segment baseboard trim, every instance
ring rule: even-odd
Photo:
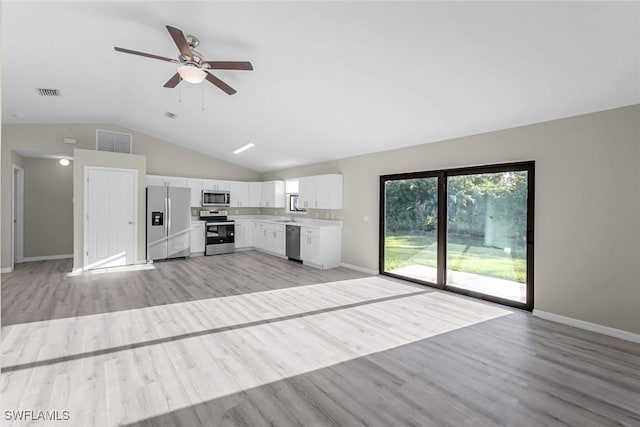
[[[13,271],[12,267],[4,267],[0,268],[0,273],[11,273]]]
[[[535,316],[547,320],[590,331],[636,343],[640,343],[640,334],[636,334],[631,332],[602,325],[589,322],[544,311],[534,309],[532,313]]]
[[[373,275],[379,275],[378,271],[369,269],[355,265],[350,264],[342,262],[341,265],[343,267],[357,271]]]
[[[48,256],[32,257],[27,257],[23,258],[23,262],[45,261],[46,260],[56,260],[73,258],[73,254],[65,254],[61,255],[52,255]]]

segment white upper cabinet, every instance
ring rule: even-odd
[[[284,194],[285,186],[285,181],[268,181],[262,183],[262,202],[261,207],[276,208],[283,208],[285,205],[285,192]]]
[[[299,178],[299,189],[298,206],[303,209],[316,208],[316,183],[317,181],[315,176],[308,177]]]
[[[200,179],[187,178],[187,185],[190,189],[191,193],[191,207],[202,207],[202,180]]]
[[[298,203],[301,208],[310,209],[342,209],[343,178],[341,174],[327,174],[323,175],[313,176],[299,178],[299,194]]]
[[[150,175],[146,175],[146,186],[166,186],[166,182],[163,176]]]
[[[230,207],[250,207],[249,200],[249,182],[230,181]]]
[[[154,186],[177,187],[187,187],[187,178],[181,177],[162,176],[152,175],[146,175],[146,186]]]
[[[248,186],[248,202],[247,207],[261,207],[262,195],[262,182],[250,182]]]
[[[226,181],[206,179],[202,179],[202,190],[219,191],[230,191],[230,182]]]

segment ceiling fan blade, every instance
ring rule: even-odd
[[[213,84],[229,95],[232,95],[236,93],[236,90],[235,90],[221,80],[211,74],[207,72],[206,73],[206,80]]]
[[[170,26],[166,26],[166,27],[178,48],[182,55],[182,56],[186,57],[190,59],[193,58],[193,54],[186,40],[184,33],[180,29]]]
[[[118,47],[114,47],[115,50],[119,52],[136,55],[150,58],[155,59],[166,61],[168,62],[179,63],[177,60],[160,56],[152,54],[122,48]]]
[[[249,62],[227,61],[207,61],[202,64],[208,64],[211,69],[232,70],[253,70],[252,64]]]
[[[180,83],[181,79],[181,77],[179,73],[177,73],[173,75],[164,85],[165,88],[174,88]]]

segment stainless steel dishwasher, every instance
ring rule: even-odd
[[[286,225],[286,256],[290,259],[300,261],[300,226],[294,225]]]

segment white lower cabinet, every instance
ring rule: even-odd
[[[341,262],[341,227],[323,227],[319,228],[302,226],[301,230],[300,255],[303,263],[321,269],[328,269],[340,266]]]
[[[269,229],[267,232],[266,243],[266,250],[281,256],[285,256],[286,239],[284,230],[280,231],[280,230]]]
[[[190,231],[191,243],[191,253],[203,253],[205,250],[205,224],[203,220],[198,222],[192,222]]]
[[[300,254],[301,259],[305,262],[319,265],[321,264],[320,249],[320,238],[316,237],[301,235]]]
[[[254,235],[253,234],[254,246],[255,248],[265,250],[266,248],[266,233],[265,224],[261,222],[255,222],[253,227]]]
[[[342,228],[332,226],[328,227],[320,226],[300,226],[300,255],[304,264],[319,269],[328,269],[340,266],[341,262],[341,248]],[[245,248],[254,248],[277,256],[286,257],[286,225],[271,221],[249,220],[236,220],[235,245],[236,249]]]
[[[286,250],[285,224],[275,224],[267,222],[260,222],[256,221],[253,230],[254,231],[253,240],[254,247],[280,256],[285,256]]]
[[[235,221],[235,247],[236,249],[253,247],[253,236],[254,232],[253,228],[254,224],[250,221]]]
[[[243,223],[235,222],[234,227],[234,246],[236,249],[243,248],[244,246],[244,240],[245,224]]]

